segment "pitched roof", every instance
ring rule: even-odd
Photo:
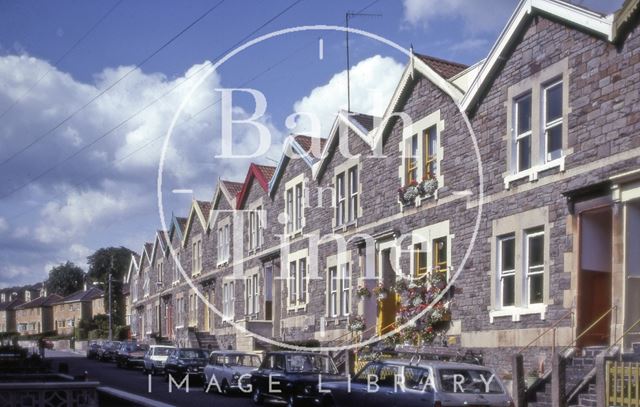
[[[304,151],[310,153],[311,156],[318,159],[320,158],[323,150],[326,143],[327,139],[318,137],[313,137],[305,135],[295,135],[293,138],[300,146]],[[319,146],[319,152],[314,150],[318,148],[315,146]]]
[[[261,165],[256,165],[258,164],[254,165],[261,171],[267,183],[270,181],[272,177],[275,172],[275,167],[271,166]]]
[[[196,200],[196,202],[199,207],[202,214],[205,218],[207,218],[211,209],[211,203],[206,201],[204,201]]]
[[[80,290],[73,293],[63,298],[56,303],[62,303],[79,302],[90,301],[97,298],[104,296],[104,291],[97,287],[92,287],[86,290]]]
[[[491,49],[482,67],[470,86],[461,102],[463,110],[471,111],[490,85],[494,77],[497,73],[511,50],[519,41],[521,32],[534,15],[542,15],[549,17],[566,25],[587,31],[608,41],[614,40],[616,33],[613,26],[613,16],[604,16],[576,5],[556,0],[521,0],[499,37]]]
[[[435,57],[417,53],[414,52],[414,55],[433,69],[437,73],[445,79],[449,79],[455,76],[459,73],[468,68],[468,66],[464,64],[456,62],[450,61]]]
[[[24,300],[20,298],[17,298],[10,301],[7,301],[0,303],[0,311],[2,311],[11,310],[24,303]]]
[[[241,190],[236,199],[236,208],[241,208],[249,191],[249,187],[254,179],[258,182],[265,192],[269,192],[269,183],[275,172],[276,168],[271,166],[262,165],[251,163],[248,170]]]
[[[243,183],[239,182],[229,181],[225,180],[221,180],[228,192],[234,197],[242,190]]]
[[[50,306],[60,301],[63,297],[57,294],[51,294],[45,297],[41,296],[31,301],[16,307],[16,309],[24,309],[42,307],[46,306]]]
[[[187,218],[185,217],[176,217],[176,220],[178,225],[181,229],[181,231],[183,231],[185,226],[186,226],[187,220]]]
[[[350,112],[349,117],[354,120],[366,130],[369,132],[374,129],[376,117],[368,114]]]

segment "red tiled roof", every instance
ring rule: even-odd
[[[243,183],[223,180],[220,182],[222,182],[229,193],[234,197],[242,190]]]
[[[272,166],[258,165],[256,163],[255,167],[261,171],[263,175],[268,183],[271,179],[274,173],[276,168]]]
[[[295,135],[294,139],[300,146],[304,151],[312,153],[316,158],[320,158],[325,144],[327,140],[324,138],[320,138],[312,137],[305,135]],[[318,142],[319,139],[320,151],[313,151],[313,148]],[[314,155],[313,153],[318,153]]]
[[[460,63],[449,61],[431,56],[414,53],[414,55],[428,65],[441,76],[446,79],[448,79],[456,75],[464,70],[468,68],[468,66]]]

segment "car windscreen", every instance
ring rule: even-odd
[[[446,368],[437,370],[442,391],[450,393],[473,393],[496,394],[503,393],[503,389],[492,371],[481,369],[453,368]]]
[[[260,363],[259,357],[252,355],[228,355],[225,359],[225,364],[232,366],[257,367],[259,367]]]
[[[201,350],[192,349],[188,349],[186,350],[180,350],[179,354],[179,358],[186,359],[195,359],[200,358],[207,359],[207,353]]]
[[[337,370],[331,359],[324,355],[291,354],[286,356],[286,370],[289,372],[316,373],[337,374]]]
[[[157,356],[166,356],[174,349],[172,348],[155,348],[154,351],[154,355]]]

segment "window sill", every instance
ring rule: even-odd
[[[351,228],[356,228],[357,226],[357,219],[333,227],[333,231],[336,232],[340,231],[343,232]]]
[[[510,187],[510,184],[515,181],[529,177],[529,182],[535,181],[539,178],[539,173],[555,168],[559,168],[560,172],[564,172],[565,168],[565,156],[561,156],[561,157],[551,161],[541,164],[532,167],[528,169],[514,174],[506,175],[504,178],[504,186],[507,191]]]
[[[226,266],[226,264],[227,266],[229,262],[228,258],[227,260],[223,260],[222,262],[217,263],[217,268],[221,268]]]
[[[540,319],[545,321],[546,317],[546,312],[547,308],[546,304],[537,304],[527,307],[509,307],[502,309],[489,311],[490,323],[494,323],[494,318],[508,317],[510,316],[513,322],[519,322],[522,315],[540,314]]]

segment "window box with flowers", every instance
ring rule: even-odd
[[[410,206],[419,206],[421,201],[434,197],[438,187],[438,181],[434,178],[424,178],[421,182],[413,181],[408,185],[398,189],[398,201],[403,207]]]

